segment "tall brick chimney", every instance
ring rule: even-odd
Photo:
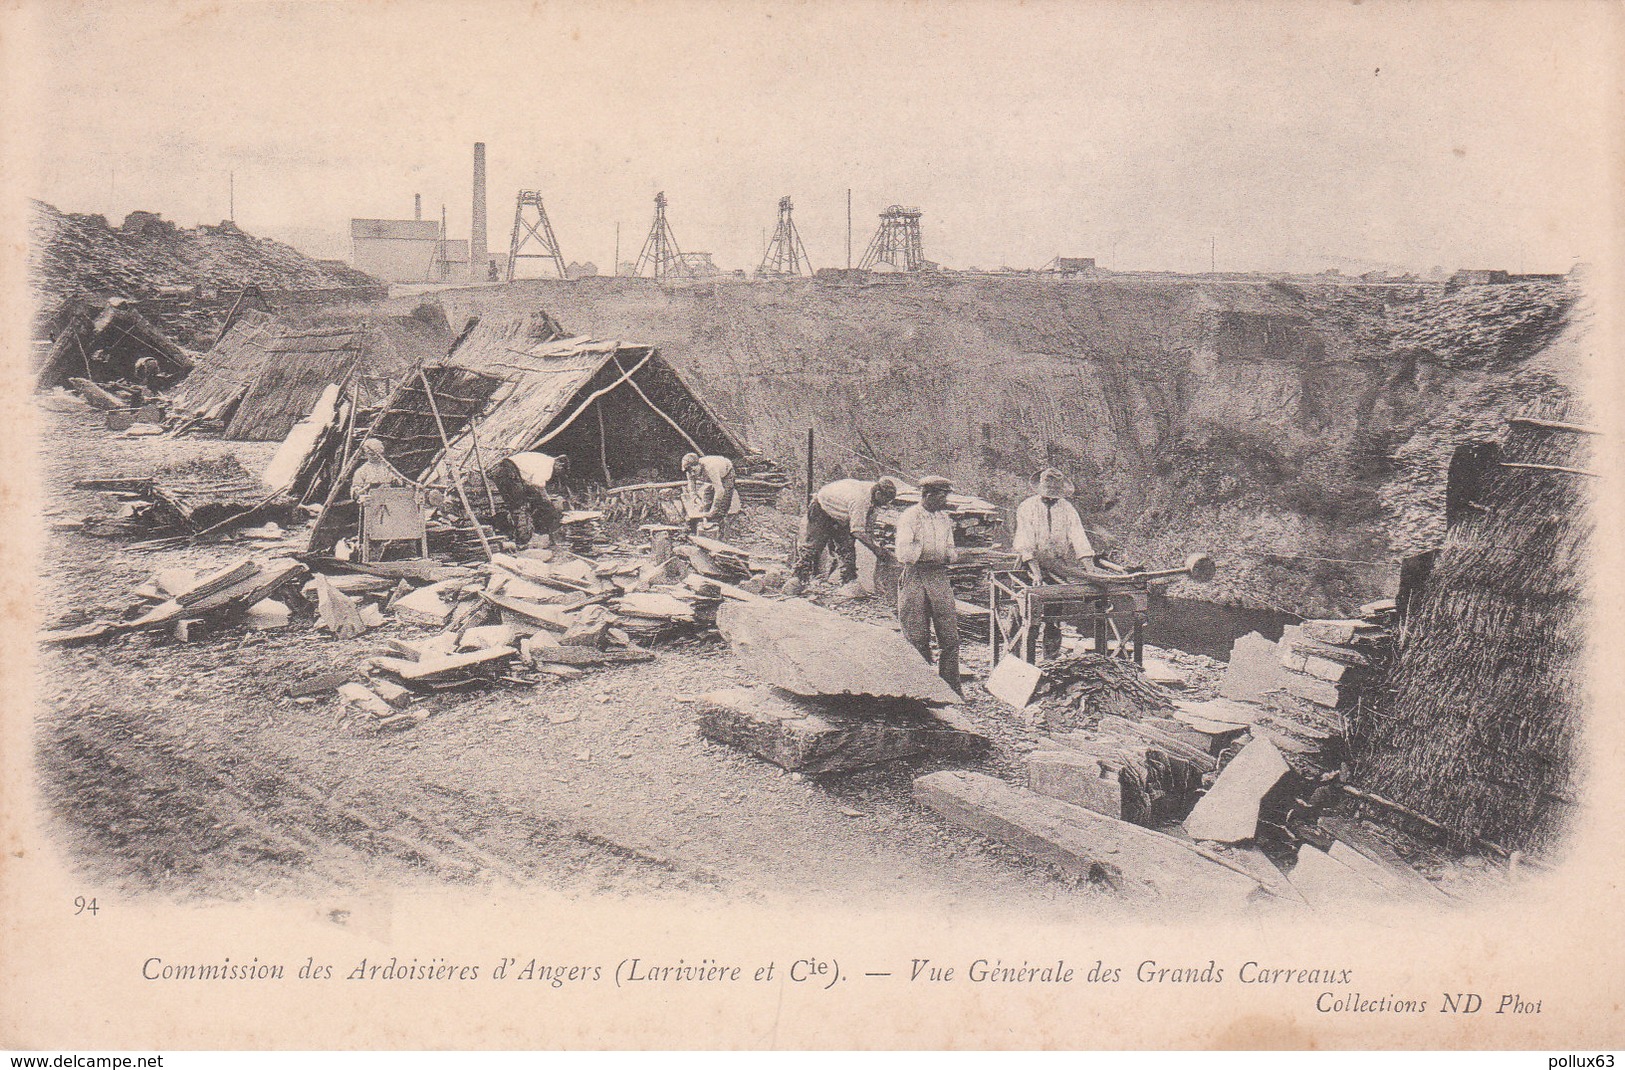
[[[414,220],[422,221],[422,210],[421,193],[414,194]]]
[[[470,278],[474,281],[484,281],[487,276],[487,224],[486,201],[487,186],[486,175],[485,144],[480,142],[474,144],[472,208],[469,248],[469,266]]]

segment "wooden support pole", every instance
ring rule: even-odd
[[[483,527],[468,500],[461,476],[457,467],[450,457],[450,444],[434,398],[432,386],[420,367],[419,376],[423,383],[447,459],[447,468],[459,498],[489,561],[494,558],[494,552],[483,531]]]
[[[600,460],[606,488],[612,482],[607,463],[607,433],[603,413],[601,401],[594,405],[600,436]]]
[[[592,393],[565,419],[557,423],[553,430],[542,436],[532,444],[532,448],[542,445],[561,433],[578,419],[594,401],[613,390],[623,382],[627,381],[655,354],[652,348],[630,371],[626,371],[612,383]],[[616,367],[621,368],[617,362]]]
[[[1533,427],[1542,429],[1555,430],[1594,435],[1602,434],[1598,430],[1584,426],[1567,423],[1538,419],[1530,417],[1513,417],[1508,422],[1513,425]]]
[[[625,381],[651,409],[677,431],[684,439],[693,451],[701,454],[706,453],[699,445],[681,426],[650,399],[629,374]],[[621,367],[617,357],[616,368]]]
[[[814,430],[810,425],[807,431],[806,454],[806,500],[810,505],[814,492]]]
[[[1597,473],[1586,470],[1571,467],[1531,463],[1509,462],[1500,462],[1500,467],[1507,468],[1542,471],[1590,477],[1597,477]]]

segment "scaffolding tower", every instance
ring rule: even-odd
[[[537,259],[551,261],[559,279],[567,278],[566,266],[539,191],[531,190],[520,190],[517,195],[514,222],[510,243],[505,279],[511,283],[516,278],[516,267],[518,259]],[[535,221],[526,218],[526,208],[535,208]],[[540,251],[530,252],[524,251],[533,245],[538,246]]]
[[[676,242],[666,217],[667,200],[663,191],[655,196],[655,216],[648,236],[636,263],[633,275],[658,279],[690,276],[691,272]]]
[[[785,196],[778,201],[778,222],[776,231],[766,251],[757,275],[785,276],[812,275],[813,270],[793,220],[791,197]]]
[[[879,264],[886,264],[895,271],[914,272],[922,270],[925,266],[919,221],[922,213],[920,209],[898,205],[892,205],[880,213],[880,225],[860,264],[860,270],[874,270]]]

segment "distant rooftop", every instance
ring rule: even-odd
[[[430,220],[362,219],[354,217],[351,221],[351,238],[435,240],[439,238],[439,222]]]

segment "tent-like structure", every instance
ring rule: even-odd
[[[445,359],[407,374],[365,433],[383,442],[389,462],[406,476],[444,486],[456,477],[466,484],[477,509],[491,501],[484,476],[511,454],[535,450],[569,457],[575,482],[615,487],[656,477],[678,478],[681,455],[689,451],[744,459],[749,451],[656,347],[570,336],[545,312],[472,319]],[[356,461],[352,450],[345,465],[321,479],[334,503]],[[333,527],[324,520],[312,535],[312,549],[330,545]]]
[[[314,320],[293,320],[258,311],[245,312],[198,363],[192,375],[172,399],[177,407],[201,413],[217,409],[226,420],[224,438],[267,442],[283,439],[298,421],[307,415],[329,385],[340,385],[345,396],[361,408],[381,406],[404,376],[423,362],[443,357],[453,337],[441,310],[428,305],[407,317],[336,317]]]
[[[158,388],[185,378],[193,367],[193,357],[126,302],[114,300],[99,308],[85,301],[71,301],[57,313],[52,343],[37,370],[37,384],[41,389],[61,385],[71,378],[82,378],[94,382],[137,381],[136,363],[148,357],[157,363],[157,371],[150,385]]]
[[[425,369],[422,378],[406,381],[370,433],[384,440],[391,460],[403,473],[448,475],[450,466],[467,473],[483,473],[511,454],[534,450],[571,457],[571,470],[581,481],[612,486],[661,474],[675,479],[679,460],[686,451],[743,458],[748,450],[684,378],[654,347],[567,336],[544,311],[525,315],[485,318],[471,323],[443,362]],[[424,378],[431,382],[440,419],[452,448],[441,450],[438,429],[423,389]]]

